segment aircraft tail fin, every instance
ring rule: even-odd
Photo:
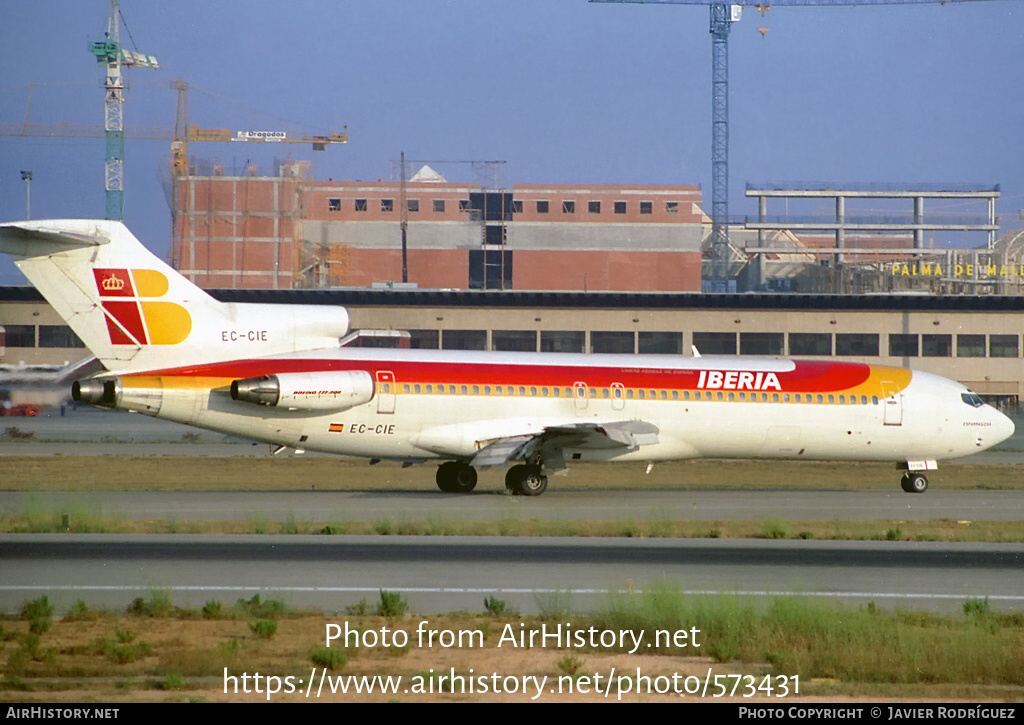
[[[11,255],[20,269],[100,361],[111,371],[140,371],[221,361],[243,356],[266,355],[329,345],[347,332],[348,318],[344,308],[296,309],[297,305],[236,304],[219,302],[171,268],[143,246],[121,222],[98,220],[50,220],[0,223],[0,251]]]

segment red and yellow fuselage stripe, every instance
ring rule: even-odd
[[[408,391],[426,392],[426,386],[456,386],[456,392],[462,392],[462,386],[482,391],[483,386],[572,388],[582,383],[589,388],[622,388],[626,390],[757,392],[885,397],[904,390],[909,384],[912,374],[909,370],[855,363],[807,361],[795,361],[791,370],[730,370],[727,364],[720,368],[565,366],[527,363],[466,363],[436,360],[385,360],[293,359],[256,359],[159,370],[121,377],[123,388],[156,388],[189,390],[227,388],[233,380],[273,374],[364,370],[373,375],[385,371],[392,374],[397,393]]]

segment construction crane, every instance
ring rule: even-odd
[[[188,155],[188,144],[192,142],[226,142],[310,144],[313,151],[324,151],[328,145],[348,144],[347,126],[344,131],[324,134],[314,134],[277,131],[233,131],[227,128],[202,128],[188,121],[188,83],[181,79],[170,81],[170,87],[178,92],[175,128],[160,126],[124,126],[118,118],[119,129],[114,132],[113,141],[107,124],[30,123],[29,118],[31,91],[23,123],[0,123],[0,136],[11,136],[57,138],[107,138],[107,219],[123,220],[123,143],[125,139],[167,141],[171,143],[172,167],[171,194],[172,220],[172,267],[176,262],[174,256],[178,247],[177,202],[178,180],[189,174]],[[111,177],[116,177],[117,183],[112,185]]]
[[[728,206],[728,150],[729,128],[728,99],[728,38],[732,24],[740,20],[743,4],[722,2],[718,0],[588,0],[593,3],[620,3],[674,5],[704,5],[710,8],[710,32],[712,39],[712,182],[711,292],[724,292],[728,290],[729,271]],[[775,0],[771,2],[757,3],[756,7],[763,15],[770,6],[841,6],[874,5],[933,4],[980,2],[987,0]]]
[[[105,65],[105,118],[104,129],[106,141],[105,176],[106,204],[106,220],[123,220],[124,173],[124,128],[123,124],[124,84],[121,67],[159,68],[156,58],[122,48],[120,42],[120,26],[122,20],[117,0],[111,0],[111,9],[105,41],[91,43],[90,50],[100,64]]]

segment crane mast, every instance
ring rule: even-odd
[[[120,44],[120,13],[118,0],[111,0],[111,13],[104,41],[91,43],[90,52],[96,57],[99,64],[105,65],[105,107],[104,126],[106,143],[105,166],[106,220],[123,220],[124,180],[124,132],[123,113],[125,89],[122,66],[152,68],[159,68],[156,58],[123,49]]]
[[[717,0],[589,0],[593,3],[620,3],[674,5],[708,5],[710,10],[710,31],[712,42],[712,188],[711,278],[706,289],[715,292],[728,292],[730,249],[728,235],[728,155],[729,133],[728,90],[728,38],[732,23],[739,20],[742,4],[738,2],[730,3]],[[837,6],[927,4],[962,2],[980,2],[986,0],[775,0],[758,4],[758,9],[764,11],[771,5],[782,6]],[[763,35],[766,30],[758,29]]]

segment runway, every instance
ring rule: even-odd
[[[253,594],[284,599],[293,606],[313,606],[337,613],[361,599],[374,603],[381,589],[403,592],[415,612],[425,614],[461,610],[482,611],[484,597],[495,594],[523,613],[585,612],[606,602],[610,592],[638,591],[667,580],[690,594],[731,595],[756,598],[802,595],[847,603],[875,602],[879,606],[957,612],[965,599],[986,597],[995,608],[1024,610],[1024,545],[927,543],[713,540],[627,540],[493,537],[488,538],[247,536],[0,535],[0,607],[13,612],[26,600],[46,593],[60,613],[81,597],[92,607],[122,608],[135,598],[163,590],[180,606],[199,606],[213,598],[228,604]]]

